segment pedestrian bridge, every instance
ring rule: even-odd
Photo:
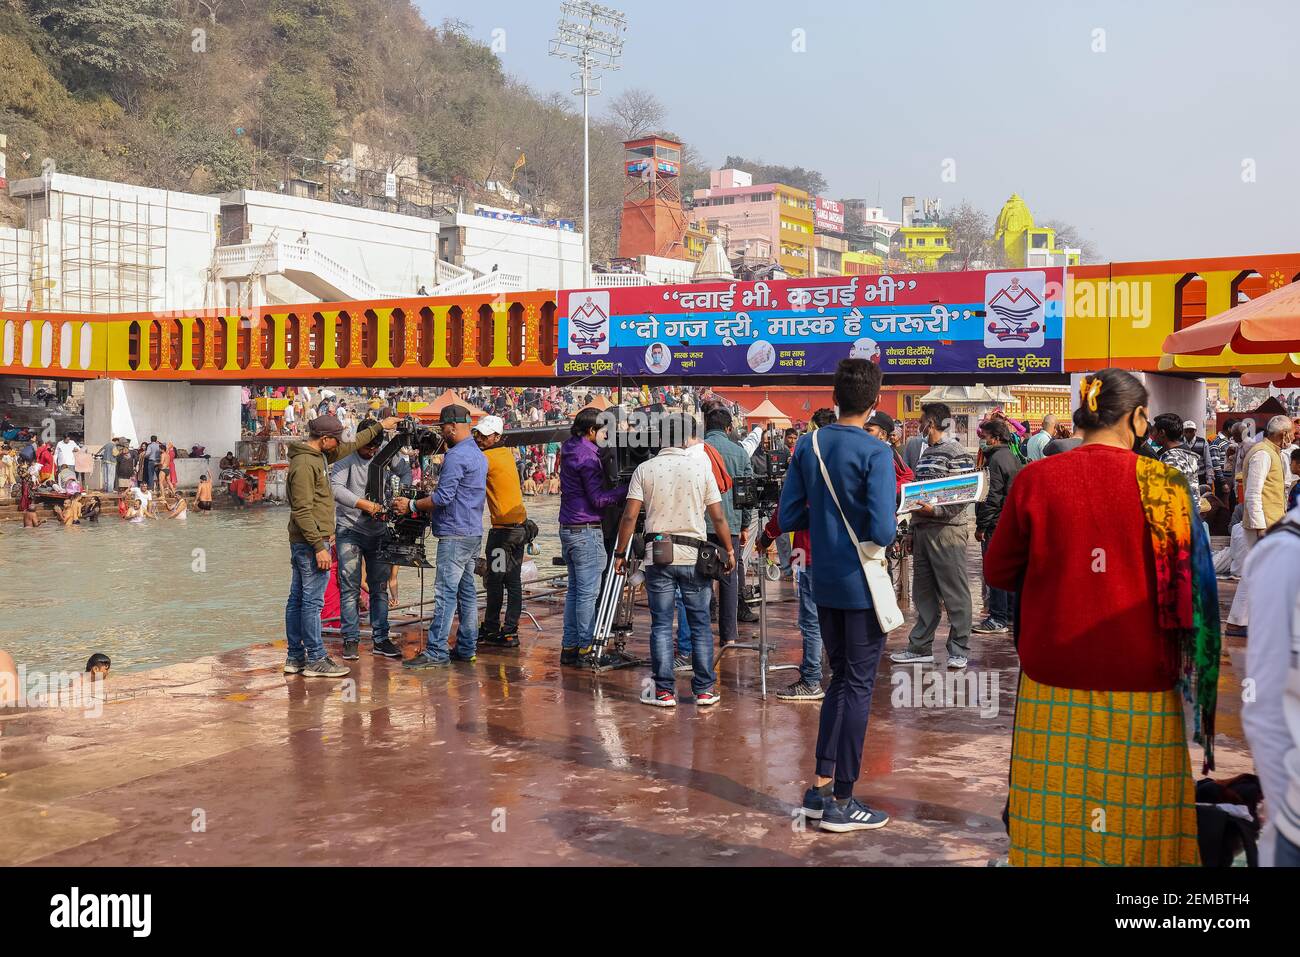
[[[249,307],[232,315],[219,310],[114,315],[0,312],[0,374],[42,378],[140,380],[205,383],[287,382],[535,380],[556,378],[558,308],[568,291],[487,291],[475,288],[473,276],[453,295]],[[1110,365],[1153,372],[1159,370],[1163,339],[1170,333],[1300,278],[1300,253],[1206,259],[1119,263],[1070,267],[1065,285],[1064,355],[1066,372],[1088,371]],[[287,268],[309,265],[306,252],[280,250]],[[1048,278],[1064,275],[1060,268],[1047,268]]]

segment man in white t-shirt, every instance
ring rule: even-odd
[[[67,467],[75,472],[76,454],[78,447],[77,443],[69,436],[65,436],[55,447],[55,474],[56,480],[62,468]]]
[[[643,703],[661,707],[675,707],[674,651],[672,630],[676,595],[680,588],[693,637],[711,635],[709,612],[712,583],[696,570],[697,544],[706,543],[706,515],[711,519],[723,546],[727,571],[734,567],[736,560],[718,486],[711,473],[689,449],[699,443],[696,419],[680,413],[665,416],[660,420],[661,452],[636,468],[630,483],[615,550],[617,571],[626,570],[623,556],[644,507],[647,550],[644,567],[646,590],[651,613],[651,661],[656,689],[641,699]],[[711,639],[692,641],[692,689],[698,707],[717,703]]]

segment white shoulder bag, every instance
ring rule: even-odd
[[[861,543],[845,515],[819,449],[817,430],[811,432],[813,449],[818,459],[821,475],[838,510],[850,539],[856,548],[880,628],[886,634],[903,624],[904,617],[898,606],[893,584],[888,571],[884,548],[872,542]]]

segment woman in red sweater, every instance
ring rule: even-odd
[[[1011,865],[1199,865],[1193,785],[1180,694],[1197,700],[1197,741],[1204,740],[1209,766],[1219,649],[1218,604],[1208,540],[1184,476],[1159,461],[1134,454],[1134,445],[1148,430],[1147,391],[1138,379],[1123,370],[1107,369],[1084,379],[1074,420],[1084,437],[1079,448],[1028,464],[1012,485],[983,564],[989,586],[1019,592],[1018,650],[1022,667],[1016,711],[1008,805]]]

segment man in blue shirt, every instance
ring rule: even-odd
[[[834,400],[839,409],[839,421],[802,436],[794,448],[780,502],[779,521],[782,531],[809,530],[817,571],[811,584],[821,633],[832,676],[821,707],[814,779],[803,799],[805,816],[819,820],[822,831],[841,832],[879,828],[888,822],[887,814],[870,808],[852,796],[858,778],[876,672],[885,642],[855,546],[845,523],[852,528],[858,540],[888,547],[896,537],[896,488],[893,455],[890,447],[863,429],[877,401],[882,379],[881,368],[866,359],[841,360],[834,379]],[[822,474],[822,462],[836,493],[831,493]]]
[[[471,437],[469,411],[461,406],[451,405],[443,408],[440,420],[442,436],[448,447],[433,495],[415,501],[400,497],[393,499],[395,509],[431,513],[431,533],[439,539],[435,563],[434,606],[425,651],[404,663],[405,668],[422,669],[445,665],[451,660],[474,661],[478,635],[478,612],[474,571],[483,533],[483,514],[486,492],[487,460]],[[448,649],[452,616],[457,610],[459,614],[458,636],[454,655]]]

